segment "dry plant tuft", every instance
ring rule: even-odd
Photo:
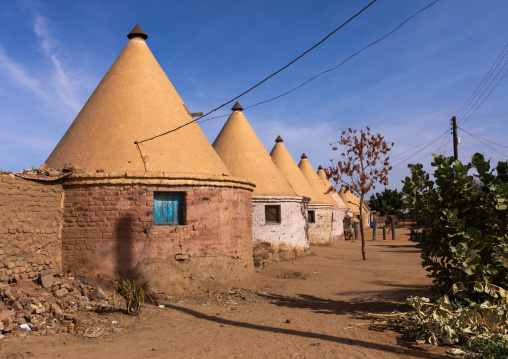
[[[153,301],[153,300],[148,292],[149,286],[147,280],[144,284],[140,284],[134,279],[124,279],[118,278],[112,281],[116,292],[125,299],[127,306],[127,313],[131,314],[131,310],[139,314],[141,313],[142,305],[148,300]]]

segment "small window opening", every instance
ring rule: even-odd
[[[153,221],[155,225],[184,225],[184,193],[180,193],[154,192],[153,213]]]
[[[315,223],[315,212],[314,210],[310,210],[309,212],[308,210],[308,222],[311,223]]]
[[[268,223],[281,223],[280,206],[281,205],[268,205],[266,206],[265,207],[265,222]]]

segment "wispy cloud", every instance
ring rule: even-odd
[[[70,123],[78,113],[97,80],[97,76],[90,67],[89,63],[83,64],[69,57],[67,45],[56,36],[56,27],[48,17],[44,15],[45,3],[27,0],[16,2],[22,10],[21,26],[26,23],[26,35],[34,40],[14,48],[12,42],[0,40],[0,80],[2,84],[0,91],[0,123],[11,131],[4,130],[0,135],[3,149],[11,149],[17,155],[0,157],[0,169],[19,170],[29,164],[41,164],[56,144],[62,133],[62,123]],[[25,51],[22,56],[18,56],[21,47]],[[85,65],[87,72],[83,72]],[[74,55],[74,59],[79,57]]]
[[[34,31],[41,41],[41,47],[46,57],[53,63],[54,71],[54,76],[53,81],[56,85],[54,89],[58,92],[58,97],[68,106],[75,111],[79,111],[81,107],[75,96],[75,89],[72,83],[71,77],[66,72],[60,60],[59,60],[55,50],[57,47],[56,42],[52,36],[48,26],[48,20],[33,9],[34,24],[33,25]]]
[[[8,78],[15,83],[21,87],[30,91],[41,98],[48,99],[48,97],[42,87],[39,81],[28,73],[26,69],[20,64],[11,59],[6,53],[4,49],[0,45],[0,70],[4,76]]]

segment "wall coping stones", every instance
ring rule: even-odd
[[[290,202],[307,203],[311,200],[309,197],[305,197],[285,196],[252,196],[252,201],[253,203],[262,202],[274,203],[285,202]]]
[[[215,175],[187,174],[181,174],[161,172],[125,172],[101,172],[99,173],[84,173],[74,174],[68,177],[64,181],[64,186],[89,185],[154,185],[177,186],[207,186],[237,188],[253,191],[255,187],[254,182],[246,179],[224,175],[222,176]]]
[[[331,209],[334,207],[330,204],[323,204],[309,203],[308,208],[309,210],[316,209]]]

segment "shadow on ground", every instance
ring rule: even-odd
[[[382,313],[389,313],[395,310],[402,311],[407,311],[410,307],[405,303],[406,297],[418,295],[427,294],[429,288],[426,286],[416,287],[412,287],[378,291],[358,292],[342,292],[338,295],[346,297],[348,299],[340,300],[335,300],[320,298],[312,295],[304,294],[298,294],[294,296],[288,296],[266,293],[255,293],[259,296],[269,301],[276,306],[292,308],[309,309],[317,313],[328,314],[361,316],[371,312]]]
[[[225,325],[279,334],[297,336],[304,338],[308,338],[348,345],[353,345],[383,352],[394,353],[400,352],[400,349],[392,346],[378,343],[374,343],[362,340],[311,332],[291,329],[272,327],[231,320],[209,315],[188,308],[167,304],[163,304],[168,308],[176,310],[197,318]],[[422,347],[410,347],[407,342],[402,341],[400,345],[404,347],[404,355],[416,358],[429,358],[429,353]],[[447,355],[440,355],[439,358],[455,358]]]

